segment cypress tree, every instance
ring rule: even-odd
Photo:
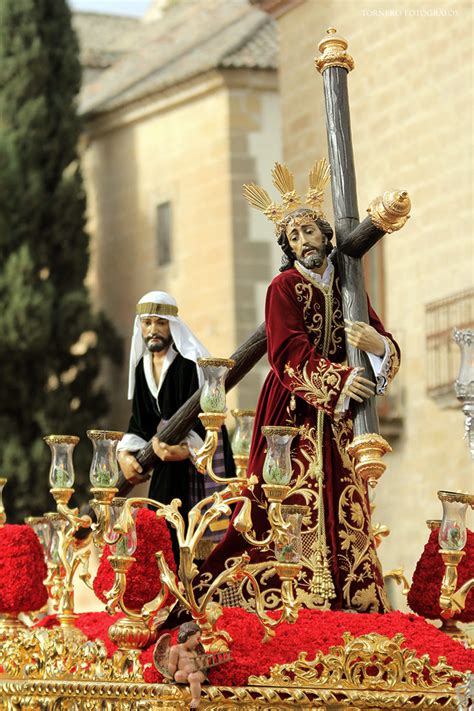
[[[8,520],[12,522],[30,513],[39,513],[55,507],[48,490],[49,450],[41,438],[48,434],[78,434],[82,439],[75,457],[78,490],[85,485],[92,450],[84,430],[98,425],[107,410],[107,399],[103,388],[97,381],[103,356],[120,361],[120,345],[111,325],[102,314],[93,314],[85,281],[89,262],[89,240],[85,228],[85,196],[78,158],[80,127],[76,104],[81,78],[78,43],[71,24],[71,14],[66,0],[0,0],[0,411],[0,476],[7,476],[10,482],[5,492]]]

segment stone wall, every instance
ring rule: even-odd
[[[124,339],[126,362],[120,372],[111,373],[113,406],[109,424],[115,428],[126,428],[130,407],[125,398],[128,373],[128,351],[136,301],[151,289],[168,291],[177,298],[181,315],[214,356],[229,356],[263,319],[260,283],[268,284],[274,272],[276,245],[271,256],[272,230],[267,224],[261,235],[251,235],[247,217],[249,210],[241,197],[242,183],[255,178],[254,166],[280,155],[279,125],[264,115],[276,95],[276,77],[273,71],[234,71],[210,72],[184,84],[89,122],[84,151],[84,170],[88,196],[89,228],[92,238],[92,264],[89,280],[96,303],[109,314]],[[156,207],[167,200],[172,204],[172,261],[168,266],[158,267],[156,239]],[[256,402],[264,365],[254,372],[229,399],[229,406],[252,407]]]

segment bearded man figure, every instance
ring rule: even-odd
[[[302,529],[302,567],[297,579],[296,599],[308,608],[327,607],[365,612],[381,612],[389,609],[372,533],[366,484],[355,474],[354,464],[346,449],[353,437],[350,403],[383,393],[399,367],[399,349],[392,336],[385,329],[369,303],[368,307],[370,324],[344,322],[336,251],[331,242],[333,232],[321,210],[324,187],[330,177],[326,162],[318,162],[310,174],[310,188],[303,203],[294,190],[293,178],[286,167],[277,164],[273,172],[274,184],[284,196],[281,207],[271,201],[266,191],[254,185],[245,186],[244,193],[251,204],[259,209],[276,224],[277,239],[284,252],[281,272],[269,285],[266,300],[266,327],[270,370],[259,396],[248,470],[259,477],[259,483],[245,495],[251,499],[255,538],[263,540],[269,529],[266,513],[267,502],[261,487],[266,442],[261,432],[261,426],[290,426],[300,429],[292,448],[292,489],[299,489],[283,503],[307,506]],[[280,581],[259,564],[274,556],[250,545],[231,525],[223,539],[203,566],[201,582],[203,590],[217,572],[245,550],[251,555],[250,569],[260,582],[266,609],[281,605]],[[368,353],[376,384],[357,368],[350,367],[346,361],[345,333],[350,344]],[[244,581],[235,597],[245,606],[253,607],[251,589]],[[221,602],[229,605],[224,593]]]
[[[210,355],[179,315],[176,300],[165,292],[153,291],[144,295],[138,302],[131,343],[129,371],[128,398],[133,400],[132,413],[127,431],[118,446],[117,458],[125,477],[133,483],[142,482],[142,468],[134,455],[152,438],[155,453],[159,459],[153,470],[148,496],[167,505],[176,497],[182,501],[181,512],[186,522],[191,506],[222,487],[197,472],[192,462],[194,450],[202,447],[205,431],[199,420],[183,442],[171,445],[159,439],[159,433],[174,414],[204,382],[196,359]],[[215,470],[222,476],[234,476],[234,464],[226,430],[222,428],[214,461]],[[205,558],[221,535],[223,531],[213,529],[206,533],[197,552],[199,558]],[[179,561],[179,550],[174,529],[170,527],[175,559]]]

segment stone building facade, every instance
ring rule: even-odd
[[[81,110],[85,120],[83,163],[88,199],[88,223],[92,246],[92,265],[89,279],[95,302],[109,314],[128,348],[136,302],[145,292],[155,289],[167,291],[176,296],[182,316],[214,356],[229,356],[263,319],[263,294],[279,263],[278,250],[265,226],[247,212],[242,194],[242,183],[267,175],[275,158],[280,157],[280,117],[277,88],[275,27],[272,19],[243,0],[223,4],[220,0],[175,3],[158,18],[131,27],[130,45],[110,67],[87,83],[82,93]],[[120,372],[110,373],[113,403],[110,426],[125,428],[131,405],[126,400],[127,362]],[[230,398],[230,406],[254,407],[265,365],[249,375]]]

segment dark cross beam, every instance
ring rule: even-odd
[[[372,202],[369,208],[370,216],[360,223],[357,203],[356,180],[352,144],[347,79],[348,72],[354,68],[353,58],[346,52],[348,44],[346,40],[338,36],[334,28],[330,28],[318,48],[323,54],[315,60],[316,68],[322,73],[324,86],[327,131],[336,239],[343,305],[343,316],[352,321],[369,322],[368,311],[361,258],[384,234],[400,228],[406,221],[410,206],[408,195],[404,193],[388,193]],[[378,434],[379,428],[374,396],[360,403],[353,401],[351,408],[354,415],[354,435]],[[353,347],[346,342],[349,365],[363,367],[365,376],[373,379],[369,360],[365,352]]]

